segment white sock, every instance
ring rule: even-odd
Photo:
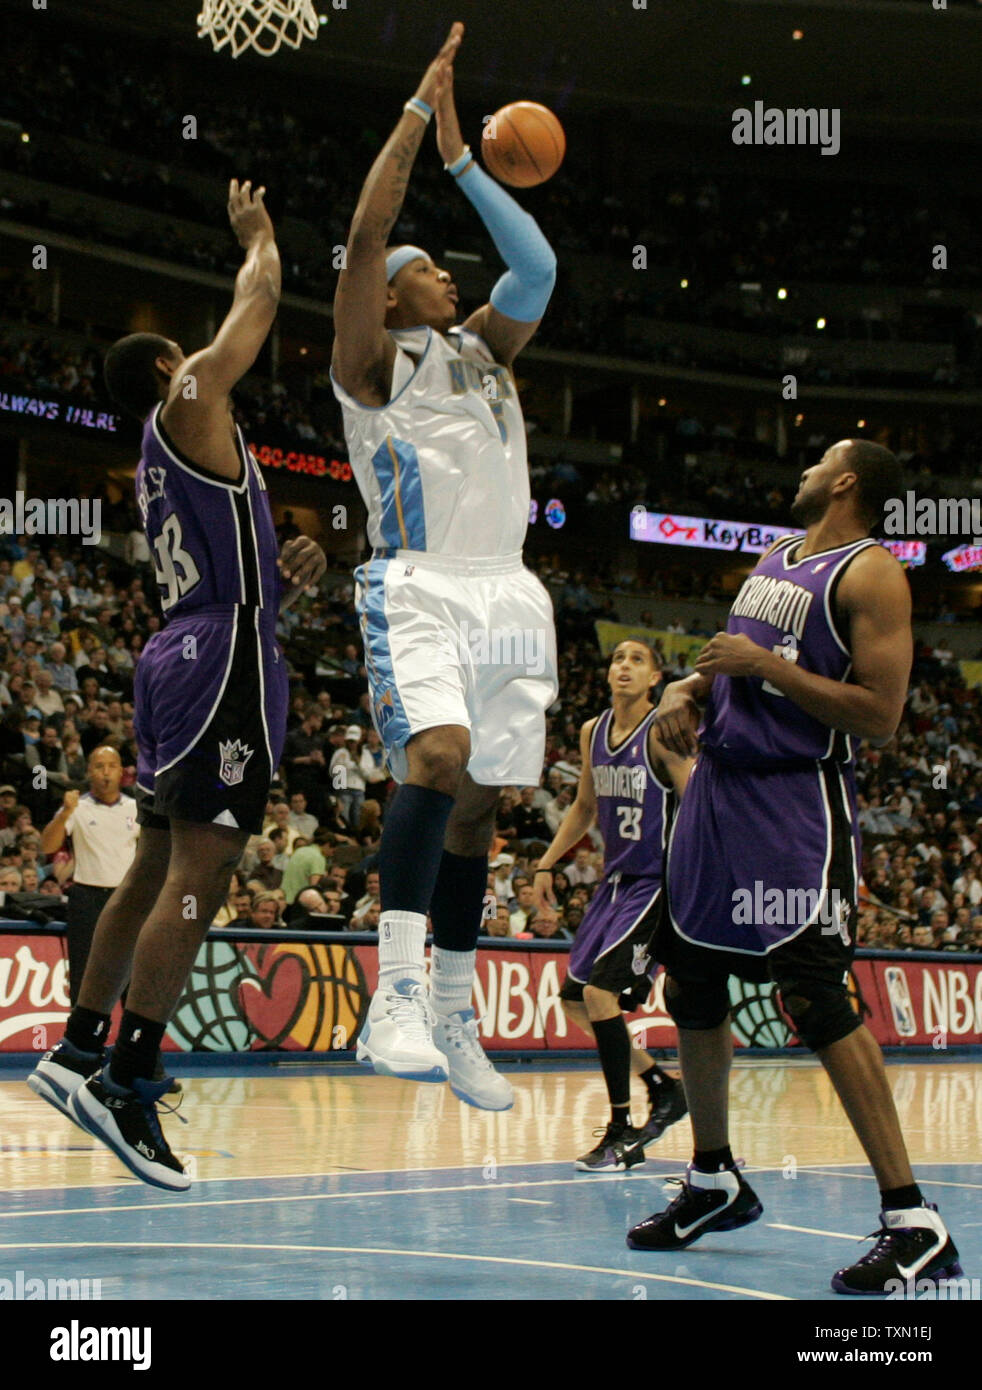
[[[388,986],[403,978],[410,978],[425,985],[425,953],[426,915],[417,913],[388,911],[381,915],[379,925],[378,961],[379,965],[379,987]]]
[[[431,1002],[437,1015],[444,1018],[470,1007],[473,978],[477,954],[476,948],[465,952],[447,950],[434,945],[431,954]]]

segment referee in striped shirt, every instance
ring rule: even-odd
[[[77,789],[66,792],[60,809],[41,834],[41,851],[48,856],[59,851],[69,835],[74,859],[73,881],[68,891],[67,925],[70,999],[74,1007],[82,981],[96,923],[106,903],[131,866],[140,832],[135,799],[121,793],[122,764],[116,749],[103,745],[92,750],[87,767],[89,790],[81,795]]]

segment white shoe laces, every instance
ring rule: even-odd
[[[407,996],[390,990],[386,992],[386,1011],[390,1019],[400,1028],[408,1042],[416,1044],[432,1044],[431,1032],[436,1018],[428,999],[427,992],[424,986],[415,984]]]
[[[481,1044],[478,1034],[478,1018],[473,1018],[465,1021],[456,1017],[440,1019],[447,1042],[466,1054],[470,1060],[477,1063],[488,1070],[493,1070],[493,1066],[487,1057]]]

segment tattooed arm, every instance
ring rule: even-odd
[[[378,406],[387,403],[396,347],[384,327],[388,291],[385,272],[386,242],[399,216],[413,165],[427,126],[422,118],[405,111],[369,172],[353,216],[346,249],[346,264],[339,277],[334,304],[335,339],[332,356],[333,372],[343,388],[363,405]],[[457,22],[420,84],[416,96],[432,107],[458,48],[464,27]]]

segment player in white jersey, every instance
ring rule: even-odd
[[[481,1108],[508,1109],[512,1088],[489,1064],[480,1045],[470,997],[498,788],[539,783],[544,756],[545,710],[557,698],[556,653],[551,601],[543,586],[521,563],[530,499],[524,425],[511,364],[538,326],[555,282],[555,256],[535,222],[472,158],[462,139],[453,99],[453,62],[464,28],[456,23],[368,175],[355,210],[336,296],[332,381],[342,408],[351,463],[369,512],[368,533],[374,556],[355,573],[374,718],[394,774],[403,784],[386,817],[380,852],[379,985],[358,1043],[358,1056],[381,1073],[428,1081],[448,1080],[457,1097]],[[450,276],[420,247],[386,245],[401,208],[413,164],[435,107],[437,145],[449,176],[475,206],[508,268],[484,305],[456,328],[457,294]],[[427,912],[433,925],[431,991],[427,993],[424,957]]]

